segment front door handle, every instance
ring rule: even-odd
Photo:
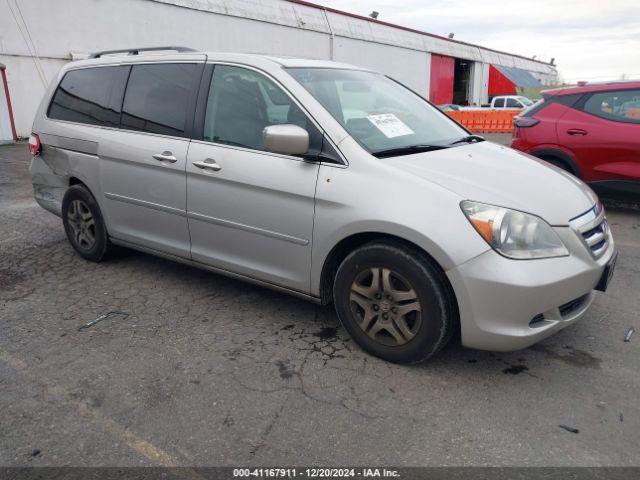
[[[173,155],[171,151],[164,151],[161,153],[152,155],[153,158],[159,161],[166,161],[171,163],[175,163],[178,159]]]
[[[213,171],[219,171],[223,168],[218,164],[217,165],[216,161],[210,158],[208,158],[203,161],[199,161],[193,162],[193,165],[199,168],[204,170],[209,169]]]
[[[587,135],[587,131],[582,129],[568,129],[567,132],[567,134],[574,136],[582,136]]]

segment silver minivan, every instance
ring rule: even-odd
[[[602,206],[593,192],[578,179],[546,163],[475,136],[418,95],[387,76],[368,70],[334,62],[240,54],[201,53],[179,47],[157,51],[104,52],[66,65],[47,91],[36,117],[30,142],[34,195],[39,205],[61,217],[68,239],[80,256],[93,262],[105,259],[113,245],[128,247],[282,290],[325,304],[333,302],[343,326],[364,350],[393,362],[419,362],[435,354],[455,335],[466,347],[503,351],[524,348],[577,321],[591,305],[597,290],[606,290],[617,256]]]

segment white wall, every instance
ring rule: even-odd
[[[334,60],[360,66],[381,72],[408,86],[418,93],[428,98],[429,88],[430,54],[422,51],[418,51],[346,38],[342,37],[336,37],[334,45]]]
[[[45,91],[45,87],[37,73],[32,59],[24,56],[7,56],[0,54],[0,62],[6,65],[6,73],[11,99],[17,136],[26,137],[30,136],[34,116]],[[41,59],[41,63],[46,79],[50,81],[68,60]]]
[[[242,18],[204,12],[148,0],[111,0],[107,1],[73,0],[73,16],[68,8],[61,8],[62,1],[36,0],[18,0],[41,60],[47,83],[51,81],[62,65],[71,59],[71,53],[89,53],[95,51],[151,45],[181,45],[203,50],[263,53],[329,59],[330,38],[328,34]],[[6,65],[18,136],[29,136],[33,119],[44,90],[26,44],[18,29],[5,0],[0,2],[0,61]],[[9,0],[15,10],[15,0]]]
[[[16,13],[18,5],[26,24],[17,16],[23,32],[29,31],[46,81],[51,81],[58,69],[71,58],[71,53],[87,53],[102,50],[159,45],[181,45],[203,50],[264,53],[322,59],[329,59],[331,54],[331,38],[333,33],[334,59],[382,71],[428,96],[429,87],[430,51],[485,63],[503,64],[534,70],[541,76],[553,76],[554,69],[544,64],[437,37],[399,29],[282,0],[0,0],[0,62],[6,63],[17,131],[22,136],[29,135],[33,118],[44,89],[25,39],[18,29],[9,4]]]

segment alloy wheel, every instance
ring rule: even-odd
[[[414,289],[406,279],[396,272],[388,268],[380,267],[373,267],[365,270],[357,275],[351,286],[350,295],[350,307],[358,325],[368,336],[378,342],[388,346],[401,346],[412,340],[420,329],[422,318],[422,310],[420,301]]]
[[[91,250],[95,244],[95,240],[96,230],[94,218],[89,208],[83,200],[75,199],[70,202],[67,214],[67,221],[72,231],[74,243],[82,250]]]

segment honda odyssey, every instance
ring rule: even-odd
[[[80,256],[95,263],[107,257],[113,245],[128,247],[285,291],[326,305],[332,302],[345,329],[364,350],[390,361],[409,363],[429,359],[455,335],[466,347],[503,351],[525,348],[581,318],[599,290],[606,290],[617,256],[601,203],[584,183],[554,166],[473,135],[417,94],[383,74],[335,62],[238,54],[201,53],[182,48],[164,48],[162,52],[133,51],[95,53],[91,59],[67,63],[50,87],[38,111],[29,142],[34,197],[41,206],[61,217],[68,240]]]

